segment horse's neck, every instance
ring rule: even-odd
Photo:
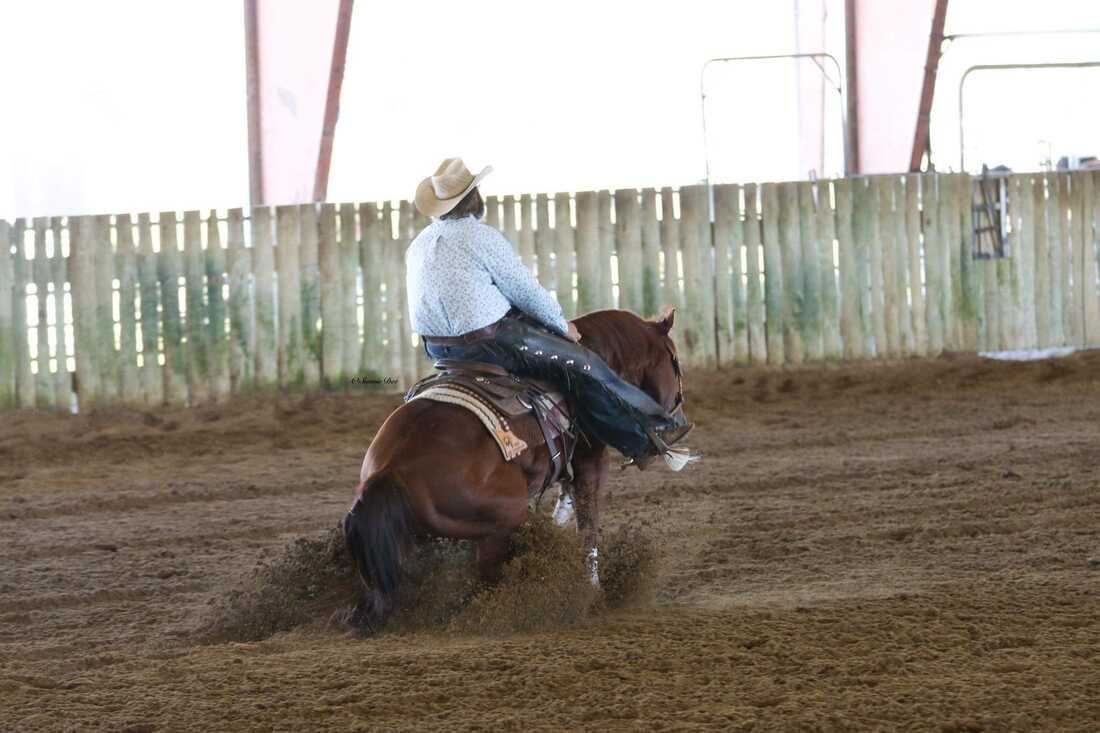
[[[590,344],[584,344],[598,355],[614,371],[626,380],[636,384],[642,371],[641,364],[643,358],[641,350],[625,348],[629,343],[640,343],[644,335],[631,333],[623,334],[621,328],[616,328],[621,324],[609,323],[600,323],[595,337]]]

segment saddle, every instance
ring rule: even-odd
[[[438,371],[418,381],[405,393],[404,401],[425,398],[460,405],[476,414],[499,445],[506,460],[512,460],[525,450],[546,444],[551,458],[551,469],[544,480],[540,493],[560,478],[572,481],[571,460],[577,437],[567,396],[549,382],[535,378],[515,376],[495,364],[444,359],[440,359],[433,364]]]

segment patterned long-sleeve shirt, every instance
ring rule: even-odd
[[[439,219],[425,227],[414,239],[406,251],[406,270],[409,313],[413,330],[422,335],[435,336],[455,336],[484,327],[500,319],[513,305],[553,330],[565,334],[569,326],[555,297],[542,287],[521,260],[508,240],[497,230],[472,216],[457,219]]]

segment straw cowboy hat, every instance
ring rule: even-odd
[[[438,217],[453,209],[493,168],[488,165],[476,176],[471,173],[460,158],[448,158],[442,162],[434,174],[420,182],[415,192],[415,206],[424,216]]]

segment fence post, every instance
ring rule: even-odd
[[[1051,242],[1053,238],[1049,236],[1048,219],[1049,215],[1046,189],[1049,179],[1040,173],[1035,179],[1033,193],[1033,225],[1035,248],[1035,290],[1037,335],[1038,347],[1045,348],[1053,345],[1054,338],[1051,332],[1052,315],[1050,285],[1051,281]]]

